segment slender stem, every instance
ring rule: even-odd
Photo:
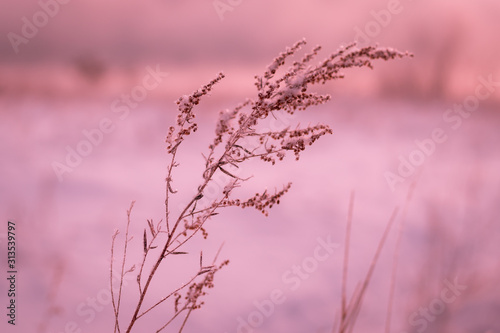
[[[353,211],[355,194],[352,190],[350,197],[348,213],[347,221],[346,234],[345,246],[344,253],[343,274],[342,281],[341,316],[341,322],[343,322],[346,317],[347,313],[346,305],[347,281],[348,270],[349,252],[350,244],[351,228],[353,216]]]
[[[114,312],[115,320],[114,332],[116,332],[120,333],[119,323],[118,318],[118,310],[116,305],[114,292],[113,289],[113,271],[114,253],[114,249],[116,237],[118,234],[118,230],[116,230],[112,238],[111,254],[110,271],[110,290],[112,298],[112,304]]]
[[[391,276],[391,281],[389,293],[389,299],[388,303],[386,320],[385,331],[387,333],[389,333],[391,324],[392,310],[393,305],[396,280],[398,267],[400,248],[403,231],[406,220],[407,210],[416,186],[416,180],[410,185],[403,210],[399,227],[393,259],[393,264]]]
[[[122,262],[120,276],[120,282],[119,287],[118,298],[117,303],[115,309],[116,316],[115,321],[115,329],[117,329],[119,333],[120,332],[118,319],[119,309],[120,311],[121,300],[123,285],[123,281],[125,273],[125,264],[127,253],[128,241],[129,241],[128,237],[130,224],[130,218],[131,212],[135,203],[135,201],[133,201],[130,206],[129,210],[127,212],[127,223],[124,248]]]
[[[395,207],[392,213],[388,223],[380,240],[373,258],[368,271],[362,284],[353,297],[350,302],[349,307],[348,315],[345,321],[340,328],[340,332],[345,332],[345,330],[349,328],[351,330],[353,329],[356,321],[356,318],[359,313],[365,293],[370,281],[377,262],[394,221],[398,215],[399,207]]]
[[[179,330],[179,333],[181,333],[183,330],[188,319],[190,315],[193,310],[193,308],[190,308],[186,316],[185,317],[183,322]]]

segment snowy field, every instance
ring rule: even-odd
[[[352,234],[349,291],[364,277],[380,237],[394,207],[408,205],[399,253],[399,267],[393,316],[395,333],[426,327],[426,332],[439,331],[441,321],[456,326],[454,332],[494,332],[500,328],[494,314],[500,307],[494,286],[500,274],[497,257],[499,240],[498,211],[500,177],[499,130],[500,120],[494,107],[481,106],[455,130],[442,116],[452,105],[445,103],[412,104],[359,98],[333,101],[325,106],[313,108],[283,122],[326,122],[332,127],[334,134],[323,138],[296,162],[290,157],[274,167],[261,163],[250,164],[242,173],[255,176],[248,184],[248,193],[293,182],[292,189],[267,218],[256,211],[229,209],[209,222],[209,239],[195,241],[190,259],[172,263],[172,269],[180,273],[195,269],[199,250],[203,246],[205,256],[213,256],[220,243],[225,242],[221,257],[231,259],[231,264],[219,273],[202,309],[196,312],[186,332],[329,332],[340,303],[340,284],[347,210],[350,192],[355,190],[354,219]],[[109,283],[109,256],[111,236],[115,227],[124,230],[127,210],[132,200],[136,201],[132,216],[136,241],[132,243],[137,254],[141,253],[141,235],[147,218],[158,221],[164,217],[164,182],[166,162],[164,136],[175,115],[174,103],[146,103],[136,108],[122,121],[100,103],[55,103],[34,100],[21,102],[2,100],[1,145],[3,155],[1,187],[2,218],[12,218],[17,222],[19,237],[19,304],[25,316],[31,312],[30,320],[20,320],[19,328],[24,332],[64,332],[65,325],[73,323],[84,332],[109,331],[112,324],[112,308],[104,292]],[[358,330],[380,332],[385,320],[394,250],[401,219],[397,219],[383,252],[359,318]],[[181,156],[177,186],[181,196],[189,195],[198,182],[203,161],[201,153],[212,136],[217,110],[235,105],[228,102],[209,103],[209,107],[199,106],[200,131],[188,140]],[[64,163],[68,146],[76,148],[85,137],[83,132],[96,128],[103,118],[109,118],[115,126],[72,171],[63,173],[61,182],[53,168],[53,161]],[[410,322],[411,314],[430,303],[451,280],[468,286],[434,323],[419,314]],[[316,247],[325,242],[334,244],[324,261],[311,262]],[[414,174],[399,176],[402,160],[418,161]],[[277,289],[283,293],[279,304],[269,307],[270,294]],[[413,198],[407,203],[405,199],[410,185],[417,180]],[[434,146],[428,142],[436,128],[443,130]],[[299,275],[292,268],[303,264],[311,273]],[[388,182],[388,171],[400,177],[397,182]]]

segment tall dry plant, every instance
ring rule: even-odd
[[[176,157],[185,139],[198,129],[193,109],[213,88],[225,76],[221,73],[213,80],[189,96],[183,96],[177,100],[178,110],[176,125],[169,128],[166,140],[170,162],[167,167],[165,208],[165,222],[156,224],[148,220],[143,236],[143,257],[138,269],[126,265],[128,245],[131,239],[129,235],[130,217],[133,203],[127,213],[128,219],[120,268],[120,281],[118,287],[112,283],[114,277],[110,276],[112,299],[115,318],[114,332],[131,332],[139,320],[143,320],[147,314],[152,315],[156,307],[170,299],[173,303],[172,314],[156,332],[162,331],[178,318],[181,333],[192,311],[203,306],[202,296],[206,294],[206,289],[213,287],[215,274],[229,261],[217,262],[217,256],[210,265],[204,265],[201,254],[199,269],[187,282],[160,296],[149,293],[151,284],[166,257],[185,254],[182,247],[198,233],[207,238],[206,222],[218,213],[221,208],[236,206],[244,208],[252,207],[267,215],[270,208],[280,203],[280,198],[291,188],[291,182],[270,194],[267,190],[245,199],[236,197],[233,191],[247,180],[234,171],[245,161],[259,159],[274,164],[292,153],[297,161],[302,152],[324,135],[333,133],[328,125],[322,124],[306,127],[288,127],[279,131],[261,131],[258,126],[264,120],[284,112],[292,115],[313,106],[322,104],[330,100],[330,96],[309,92],[309,86],[343,78],[341,70],[354,67],[372,67],[372,61],[378,59],[389,60],[409,55],[390,49],[382,49],[370,46],[358,49],[354,43],[342,48],[317,64],[310,64],[322,47],[317,46],[281,74],[277,74],[287,58],[293,56],[306,42],[301,40],[274,59],[262,76],[256,76],[257,97],[249,99],[229,111],[221,111],[217,121],[214,138],[205,155],[205,169],[202,174],[202,180],[195,193],[177,216],[171,216],[170,201],[177,192],[174,188],[174,172],[179,166]],[[127,299],[127,304],[135,304],[131,317],[127,319],[120,317],[125,275],[137,272],[138,297],[135,301]],[[207,187],[220,172],[230,179],[217,196],[202,200]],[[111,254],[111,276],[114,269],[116,232],[113,236]],[[146,263],[151,264],[151,269],[146,271]],[[146,296],[151,305],[145,305]]]

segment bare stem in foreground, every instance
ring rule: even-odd
[[[180,97],[177,101],[178,114],[175,125],[169,127],[166,139],[167,149],[170,159],[166,172],[165,221],[156,223],[149,219],[143,234],[143,257],[137,277],[139,295],[137,300],[128,302],[133,304],[133,312],[126,327],[126,332],[130,333],[138,321],[168,299],[173,301],[173,313],[157,331],[162,331],[185,312],[179,332],[183,330],[193,311],[202,306],[201,296],[206,295],[206,288],[212,288],[215,273],[228,263],[228,260],[216,265],[217,253],[211,265],[204,266],[200,254],[200,267],[192,277],[185,283],[162,296],[152,295],[149,291],[160,266],[168,256],[187,255],[181,248],[197,234],[207,237],[206,222],[218,213],[221,208],[236,206],[244,208],[253,207],[267,216],[270,208],[280,203],[280,198],[291,188],[291,182],[273,191],[265,190],[245,199],[237,197],[235,190],[251,178],[242,174],[244,161],[257,159],[274,164],[292,153],[297,161],[302,152],[320,138],[333,132],[328,125],[320,124],[303,127],[299,124],[264,130],[261,124],[267,119],[282,114],[292,115],[298,111],[303,111],[311,106],[320,105],[330,100],[330,95],[320,95],[309,91],[310,86],[345,77],[340,70],[355,67],[372,67],[372,60],[388,60],[409,55],[389,49],[381,49],[370,46],[358,49],[352,44],[342,48],[315,65],[311,64],[322,48],[318,46],[298,60],[294,61],[289,68],[278,75],[286,60],[294,55],[306,42],[301,40],[274,59],[262,76],[255,76],[257,92],[255,99],[248,99],[231,110],[222,110],[217,121],[214,140],[208,144],[208,151],[203,155],[205,163],[200,182],[191,198],[186,203],[175,218],[170,213],[171,201],[179,191],[174,188],[174,174],[180,163],[177,159],[177,153],[188,136],[197,131],[198,126],[193,108],[200,103],[201,98],[210,93],[215,85],[225,77],[221,72],[216,78],[190,95]],[[121,267],[120,284],[117,296],[113,291],[113,281],[111,277],[112,300],[115,317],[115,332],[120,332],[120,315],[124,274],[134,271],[135,265],[125,271],[128,245],[130,241],[128,234],[133,203],[127,213],[128,218]],[[208,185],[215,184],[215,175],[218,180],[225,179],[226,185],[215,194],[206,191]],[[364,286],[359,297],[347,306],[343,300],[343,317],[361,302]],[[113,266],[116,232],[113,236],[111,270]],[[145,271],[147,266],[151,267],[149,272]],[[342,318],[342,324],[349,318]]]

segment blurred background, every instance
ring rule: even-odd
[[[361,46],[376,44],[414,53],[414,58],[375,63],[375,69],[347,70],[345,78],[311,90],[332,94],[332,101],[280,121],[270,121],[268,127],[321,122],[329,124],[335,134],[322,138],[295,162],[291,157],[275,167],[253,163],[241,173],[255,176],[247,185],[248,194],[292,181],[294,186],[267,218],[257,212],[229,209],[210,222],[208,240],[194,240],[188,259],[170,263],[177,274],[161,272],[169,288],[196,270],[200,248],[210,259],[224,241],[222,256],[232,263],[219,272],[202,309],[196,311],[183,332],[330,332],[340,305],[340,284],[347,210],[351,190],[355,195],[348,294],[365,275],[393,208],[401,208],[376,269],[355,329],[361,332],[381,332],[385,327],[394,253],[399,259],[390,332],[500,332],[499,248],[500,154],[500,64],[499,60],[500,2],[493,0],[465,1],[356,0],[264,1],[227,0],[213,1],[121,1],[3,0],[0,6],[0,182],[1,256],[6,256],[7,220],[17,222],[18,290],[17,327],[0,323],[9,332],[110,332],[113,326],[112,307],[107,296],[111,236],[117,227],[124,233],[127,209],[134,200],[132,231],[137,235],[132,249],[141,255],[141,238],[146,219],[161,220],[164,216],[164,183],[167,159],[164,137],[177,116],[174,101],[213,79],[220,70],[227,76],[196,108],[200,130],[185,143],[175,184],[181,192],[174,206],[178,208],[201,180],[203,156],[211,139],[218,112],[255,95],[254,80],[281,51],[304,37],[308,41],[305,52],[319,44],[324,46],[317,61],[354,40]],[[303,265],[319,245],[318,236],[340,245],[293,288],[284,278],[295,265]],[[278,288],[286,299],[266,315],[258,308]],[[171,307],[140,324],[143,332],[155,332]],[[6,278],[1,278],[2,304],[6,304]],[[441,296],[452,288],[456,298],[445,302]],[[132,301],[136,292],[133,278],[127,296]],[[405,200],[413,182],[417,182],[411,200]],[[166,293],[160,282],[154,288],[156,294]]]

